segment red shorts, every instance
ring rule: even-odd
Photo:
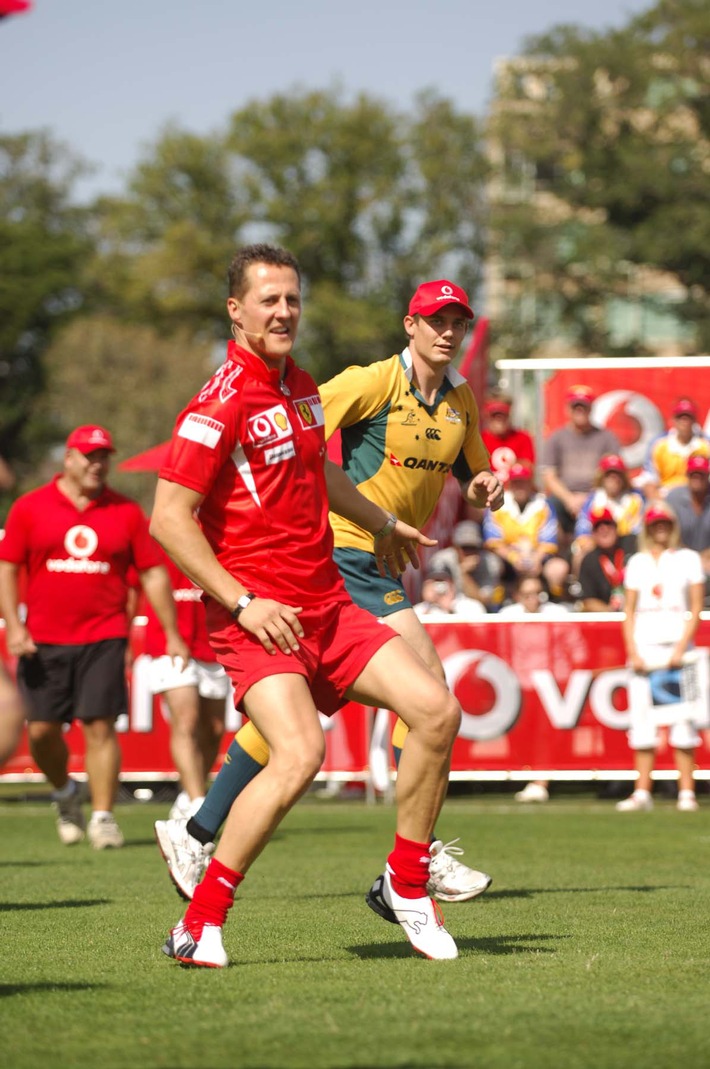
[[[225,626],[211,632],[210,639],[217,658],[227,671],[233,684],[235,706],[240,709],[245,693],[260,679],[279,674],[300,674],[306,678],[317,709],[325,715],[331,715],[348,701],[344,694],[362,672],[376,651],[397,633],[367,612],[348,601],[334,603],[319,609],[306,609],[298,615],[305,634],[299,641],[299,650],[287,655],[277,648],[275,654],[267,654],[260,641],[226,616]]]

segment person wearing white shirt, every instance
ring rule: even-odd
[[[704,574],[699,553],[680,547],[679,521],[669,505],[656,501],[645,513],[639,551],[629,559],[625,573],[625,616],[623,634],[629,667],[635,674],[646,675],[658,668],[680,668],[698,630],[704,594]],[[637,778],[634,793],[616,805],[618,811],[650,810],[653,805],[651,794],[651,778],[658,741],[657,728],[650,711],[648,700],[634,697],[637,690],[631,686],[629,743],[634,753]],[[669,738],[679,773],[678,810],[697,811],[693,773],[695,749],[701,741],[694,723],[689,720],[679,720],[671,724]]]

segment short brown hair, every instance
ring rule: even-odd
[[[257,243],[244,246],[238,250],[231,263],[228,270],[228,296],[242,299],[247,288],[246,271],[252,264],[263,263],[275,266],[289,267],[294,270],[300,283],[301,279],[300,267],[295,256],[286,249],[264,243]]]

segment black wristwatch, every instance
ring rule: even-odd
[[[256,594],[252,592],[248,592],[241,596],[238,600],[235,607],[232,611],[231,614],[234,620],[238,621],[240,614],[250,603],[256,596]]]

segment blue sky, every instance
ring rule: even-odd
[[[326,89],[339,85],[346,95],[364,91],[406,110],[419,90],[431,87],[465,111],[481,115],[490,96],[495,59],[518,52],[525,37],[564,22],[600,31],[623,26],[633,16],[653,6],[651,0],[490,0],[484,4],[469,0],[405,0],[360,0],[347,4],[332,0],[268,0],[262,4],[216,0],[35,0],[33,12],[0,21],[0,131],[7,133],[46,127],[98,169],[81,187],[84,195],[117,191],[142,152],[170,121],[201,134],[223,129],[228,115],[254,98],[262,100],[293,87]]]

